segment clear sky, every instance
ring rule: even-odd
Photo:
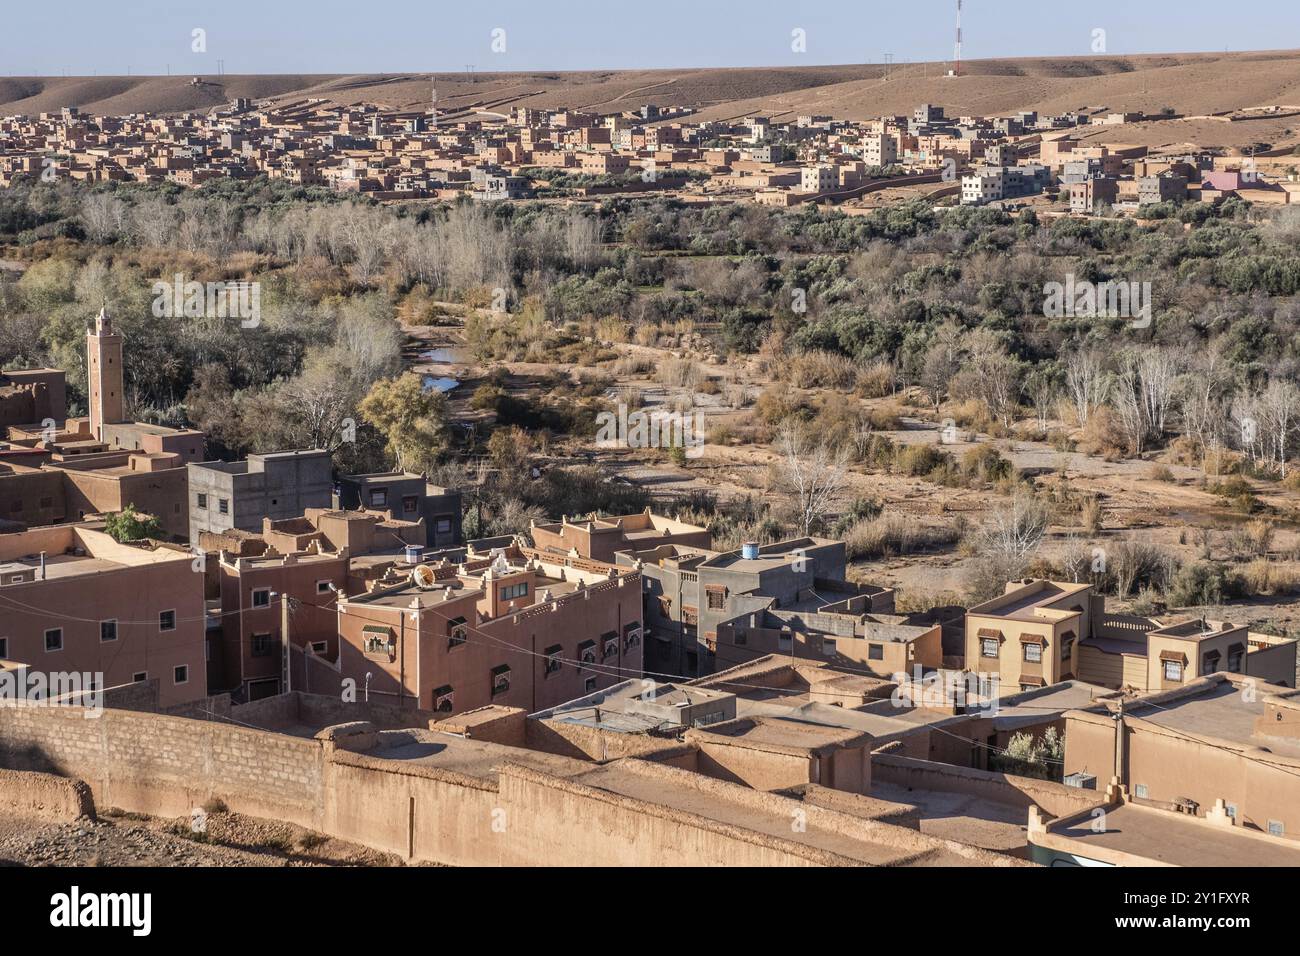
[[[220,57],[227,73],[326,73],[460,71],[472,63],[478,71],[785,65],[880,62],[890,53],[896,62],[949,59],[952,55],[956,0],[612,0],[109,0],[5,0],[0,25],[0,75],[188,73],[213,73]],[[1092,54],[1093,29],[1105,29],[1108,54],[1300,48],[1300,0],[1256,0],[1234,3],[1206,0],[964,0],[965,58]],[[191,51],[194,29],[206,30],[207,52]],[[806,52],[792,50],[793,30],[804,30]],[[493,30],[504,30],[504,52],[493,52]]]

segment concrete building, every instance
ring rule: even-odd
[[[188,464],[190,543],[197,545],[203,532],[219,533],[232,528],[250,531],[261,529],[264,517],[274,520],[301,516],[308,508],[329,508],[332,503],[333,487],[331,454],[323,449],[250,455],[242,462],[209,462]]]
[[[366,694],[400,707],[412,707],[439,713],[458,713],[492,703],[540,710],[642,674],[642,628],[641,575],[631,570],[585,571],[570,565],[548,563],[512,547],[456,566],[445,562],[413,568],[410,576],[377,583],[369,592],[338,600],[339,675],[356,681]]]
[[[1112,205],[1118,200],[1119,189],[1117,180],[1109,177],[1095,177],[1072,183],[1068,186],[1071,212],[1078,215],[1089,215],[1104,207]]]
[[[1065,713],[1065,773],[1109,782],[1126,803],[1174,812],[1190,819],[1279,838],[1294,850],[1300,837],[1300,702],[1296,691],[1237,674],[1213,673],[1172,690],[1108,702],[1104,705]]]
[[[460,492],[430,483],[420,475],[397,472],[345,476],[339,479],[337,507],[346,510],[365,509],[390,511],[395,518],[411,521],[423,518],[427,533],[426,545],[431,548],[445,548],[463,544],[462,529],[462,501]]]
[[[1067,584],[1033,579],[1009,583],[1002,596],[969,608],[966,617],[966,669],[972,672],[998,674],[1003,687],[1031,688],[1073,678],[1104,687],[1143,692],[1175,688],[1204,675],[1224,670],[1247,675],[1272,683],[1294,686],[1296,675],[1296,641],[1248,631],[1246,627],[1201,619],[1163,624],[1157,620],[1105,612],[1104,598],[1094,593],[1090,584]]]
[[[205,603],[203,575],[194,569],[191,556],[181,549],[118,543],[100,529],[84,526],[62,525],[0,535],[0,659],[16,661],[42,673],[73,672],[102,675],[100,690],[157,679],[161,704],[168,706],[202,698],[207,694],[204,660]]]
[[[1186,200],[1188,192],[1188,179],[1182,175],[1163,174],[1152,176],[1146,176],[1138,178],[1138,200],[1141,205]]]
[[[629,549],[617,554],[619,565],[636,569],[645,577],[646,618],[652,640],[648,656],[651,670],[689,676],[705,674],[754,658],[746,645],[750,632],[761,649],[775,636],[779,645],[769,650],[792,650],[780,635],[793,635],[793,627],[779,631],[763,626],[776,621],[764,615],[793,609],[820,607],[828,603],[812,594],[815,589],[842,587],[847,564],[844,543],[818,538],[801,538],[763,546],[751,545],[735,551],[721,553],[686,545],[667,544],[643,550]],[[844,604],[845,610],[892,612],[892,593],[881,589],[853,589]],[[833,638],[817,635],[817,653],[836,646]],[[736,621],[740,624],[723,629],[723,624]]]
[[[569,555],[614,564],[618,552],[664,545],[675,545],[707,549],[711,544],[711,535],[707,529],[653,513],[648,506],[642,513],[572,521],[564,516],[559,522],[532,525],[529,533],[537,550],[555,555]]]
[[[801,169],[800,191],[808,193],[818,193],[831,192],[838,188],[839,182],[838,172],[835,166],[827,164],[820,164],[813,166],[806,166]]]

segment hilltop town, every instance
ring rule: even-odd
[[[190,188],[221,179],[248,180],[258,176],[378,201],[562,199],[576,202],[626,194],[659,193],[692,203],[749,202],[786,207],[812,202],[841,204],[845,210],[872,208],[880,199],[1032,206],[1048,213],[1092,214],[1104,209],[1128,212],[1178,201],[1217,203],[1247,189],[1250,202],[1286,205],[1300,201],[1295,148],[1269,142],[1223,147],[1212,129],[1208,142],[1162,146],[1093,141],[1080,135],[1100,129],[1169,124],[1185,119],[1169,107],[1154,115],[1092,107],[1052,116],[1026,110],[1011,116],[948,116],[943,106],[922,104],[910,115],[855,122],[824,115],[803,115],[778,121],[756,114],[730,121],[694,120],[692,108],[648,104],[613,114],[516,106],[503,113],[475,106],[442,110],[430,109],[396,111],[369,104],[342,107],[319,99],[259,104],[244,98],[202,114],[94,116],[73,109],[1,120],[0,185],[38,176],[49,182],[174,184]],[[1232,110],[1215,116],[1220,126],[1300,116],[1295,107]]]

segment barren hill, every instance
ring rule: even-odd
[[[946,105],[954,113],[998,114],[1023,109],[1057,112],[1091,106],[1155,112],[1166,106],[1193,116],[1247,107],[1300,104],[1300,58],[1294,50],[1258,52],[1002,59],[967,62],[960,77],[944,76],[944,63],[894,64],[886,80],[883,65],[867,65],[627,71],[420,74],[206,76],[196,85],[191,76],[0,78],[0,114],[35,113],[72,105],[92,113],[165,112],[205,109],[238,97],[287,101],[316,97],[344,105],[370,101],[396,111],[426,109],[436,86],[440,109],[475,108],[503,111],[515,105],[558,106],[612,112],[649,102],[693,107],[705,118],[729,118],[760,111],[782,119],[809,112],[859,119],[886,113],[900,113],[926,101]]]

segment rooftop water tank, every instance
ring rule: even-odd
[[[759,556],[759,545],[755,542],[747,542],[742,544],[741,550],[743,558],[747,560],[756,560]]]

